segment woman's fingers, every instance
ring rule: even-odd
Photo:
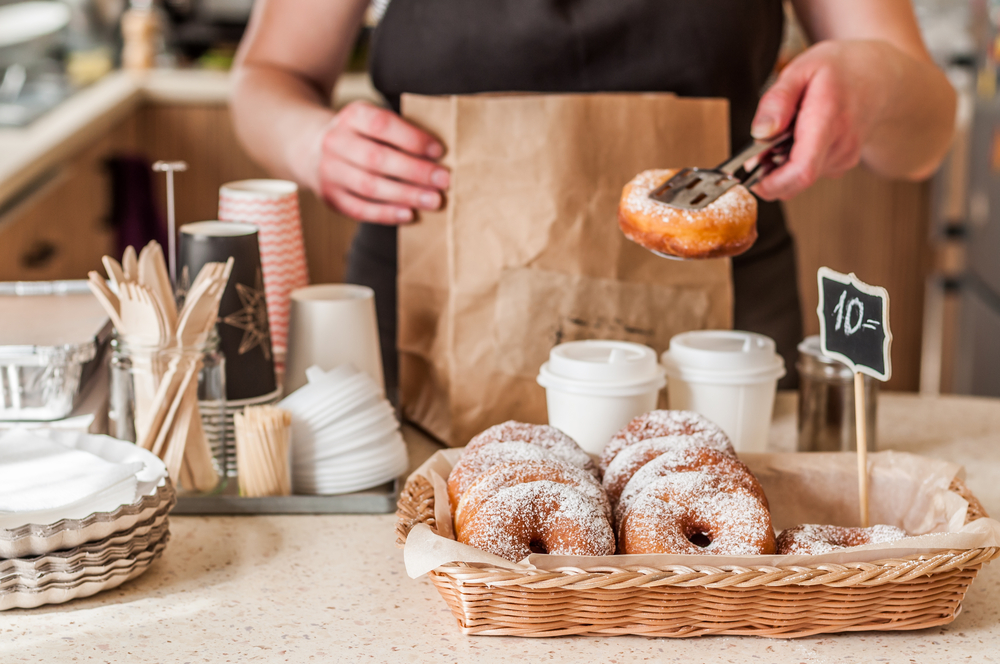
[[[754,188],[755,193],[767,200],[787,200],[813,184],[818,178],[842,173],[856,165],[860,159],[861,136],[863,131],[857,110],[858,100],[854,99],[855,92],[843,82],[841,72],[837,68],[836,54],[829,51],[820,51],[801,64],[789,79],[806,83],[799,96],[793,145],[788,161],[763,179]],[[771,99],[770,109],[776,108],[774,99],[789,99],[794,85],[788,85],[786,91]],[[765,117],[770,111],[764,108],[763,98],[758,117]]]
[[[323,146],[324,156],[333,155],[369,172],[380,174],[415,184],[442,190],[446,189],[450,182],[450,174],[446,169],[427,159],[419,158],[356,132],[346,124],[341,124],[332,128],[324,137]]]
[[[330,124],[322,139],[319,172],[320,186],[323,196],[331,206],[356,219],[377,223],[396,224],[412,221],[415,209],[431,210],[440,208],[443,202],[443,192],[450,184],[450,172],[433,161],[443,154],[443,146],[430,135],[406,122],[390,111],[366,103],[356,102],[343,108]]]
[[[321,177],[323,181],[342,188],[361,198],[411,208],[434,210],[441,206],[442,196],[439,190],[416,186],[385,177],[376,173],[362,169],[342,159],[335,158],[325,160],[321,166]]]
[[[341,123],[355,132],[413,154],[437,160],[444,154],[443,146],[429,134],[408,123],[391,111],[363,102],[353,102],[342,109],[338,114]]]
[[[807,88],[812,69],[794,60],[782,71],[777,80],[760,99],[751,127],[751,135],[757,139],[766,139],[776,135],[785,130],[795,116],[802,98]]]
[[[370,201],[357,196],[340,186],[324,183],[322,192],[325,200],[334,208],[355,219],[368,222],[392,225],[406,223],[413,220],[414,212],[408,207]]]

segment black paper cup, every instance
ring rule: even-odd
[[[226,396],[229,400],[253,398],[274,392],[277,388],[261,263],[257,228],[249,224],[214,221],[204,221],[181,226],[178,261],[178,295],[185,295],[201,269],[208,262],[225,262],[232,256],[234,263],[228,284],[221,300],[217,327],[220,339],[220,348],[226,359]]]

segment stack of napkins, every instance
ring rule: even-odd
[[[409,468],[407,452],[393,408],[372,378],[347,364],[327,373],[315,365],[306,371],[308,383],[278,404],[292,414],[292,469],[293,491],[298,494],[340,494],[371,488],[387,482],[401,475]]]
[[[28,430],[15,430],[0,436],[0,528],[11,529],[27,524],[48,524],[64,519],[79,519],[95,512],[108,512],[135,501],[139,474],[145,465],[138,461],[119,463],[109,461],[89,452],[67,447]]]

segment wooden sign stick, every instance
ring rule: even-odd
[[[867,438],[866,405],[864,383],[864,375],[860,372],[855,372],[854,377],[856,431],[859,492],[859,503],[861,527],[869,527],[869,509],[867,459]]]
[[[821,346],[823,353],[843,362],[854,372],[856,437],[859,486],[859,507],[861,527],[869,527],[869,480],[867,468],[867,441],[866,403],[864,374],[882,381],[888,381],[891,375],[891,358],[890,351],[892,336],[889,326],[889,296],[886,289],[865,284],[853,274],[842,274],[822,266],[818,271],[819,302],[817,313],[819,317]]]

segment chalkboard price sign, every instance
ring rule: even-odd
[[[864,373],[886,382],[891,376],[890,346],[892,337],[889,325],[889,296],[884,288],[870,286],[860,281],[853,273],[845,275],[822,266],[818,271],[819,301],[817,311],[820,323],[822,348],[824,353],[845,363],[856,373]]]

